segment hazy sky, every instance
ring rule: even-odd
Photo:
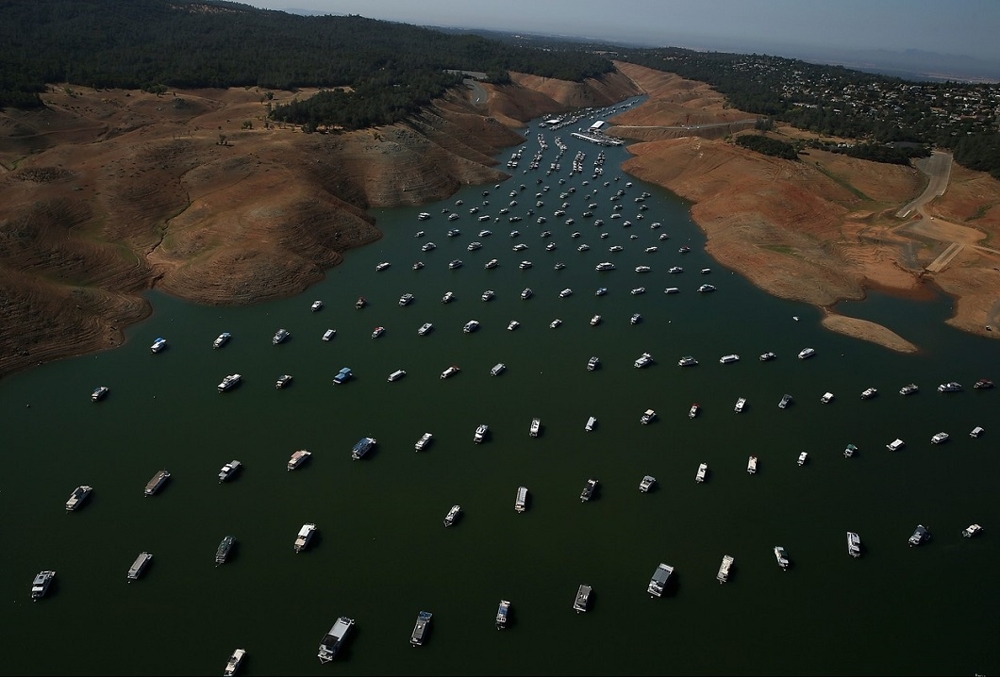
[[[481,28],[599,38],[614,41],[736,51],[757,51],[781,54],[779,46],[848,49],[916,49],[1000,61],[1000,0],[243,0],[254,6],[276,9],[295,8],[333,14],[359,14],[366,17],[424,25]]]

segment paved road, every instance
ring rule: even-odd
[[[673,130],[697,130],[717,128],[731,126],[740,126],[748,124],[756,124],[757,118],[724,122],[712,123],[693,125],[672,126],[660,125],[614,125],[614,129],[650,129]]]
[[[896,218],[907,218],[915,212],[919,212],[926,218],[920,209],[927,203],[939,196],[944,194],[948,184],[952,163],[952,154],[940,151],[935,151],[930,158],[919,160],[914,163],[917,168],[929,176],[929,183],[921,195],[897,211]]]
[[[467,78],[462,81],[471,91],[471,102],[475,105],[484,105],[487,101],[489,95],[476,79],[471,78]]]

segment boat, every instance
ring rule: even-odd
[[[658,251],[658,247],[656,246],[650,246],[645,248],[644,252],[647,253],[654,253]]]
[[[606,295],[608,291],[606,287],[600,287],[595,291],[595,296],[601,296]]]
[[[482,248],[482,243],[478,241],[472,241],[467,247],[467,251],[475,251]]]
[[[526,487],[522,486],[517,489],[515,504],[515,511],[519,513],[525,512],[527,507],[528,494],[528,490]]]
[[[455,504],[451,508],[444,518],[443,523],[445,527],[449,527],[453,525],[456,521],[461,513],[461,509],[460,505]]]
[[[593,356],[588,360],[587,367],[587,371],[595,371],[599,367],[600,363],[599,357]]]
[[[371,335],[371,339],[375,339],[379,337],[384,333],[385,329],[383,326],[378,326],[374,328],[374,329]]]
[[[559,292],[559,297],[561,298],[565,298],[569,297],[573,293],[571,288],[565,288]]]
[[[977,438],[981,436],[985,432],[984,428],[980,426],[976,426],[970,433],[970,438]]]
[[[644,493],[648,493],[652,488],[656,481],[655,477],[648,475],[644,475],[639,484],[639,488],[640,492]]]
[[[821,403],[826,404],[832,401],[834,397],[833,393],[829,392],[825,392],[820,399]]]
[[[552,329],[558,328],[562,323],[562,319],[556,318],[550,323],[549,327]]]
[[[852,557],[857,558],[861,556],[861,548],[862,546],[860,537],[857,533],[848,531],[847,534],[847,546],[848,554]]]
[[[747,401],[745,397],[739,397],[734,407],[734,412],[741,413],[744,409]]]
[[[977,535],[983,531],[983,528],[977,523],[975,523],[970,525],[965,529],[961,532],[963,537],[971,538]]]
[[[788,394],[784,394],[779,402],[778,407],[782,409],[786,409],[792,402],[793,400],[792,396]]]
[[[919,389],[917,385],[913,383],[905,385],[899,390],[899,394],[905,396],[917,393]]]
[[[694,366],[698,364],[698,361],[694,357],[690,356],[684,356],[678,360],[678,366],[683,367]]]
[[[275,387],[277,389],[282,389],[286,387],[291,383],[293,379],[292,375],[288,374],[282,374],[277,380],[276,378]]]
[[[129,581],[138,580],[141,576],[143,572],[148,565],[152,558],[151,554],[147,552],[141,552],[130,567],[127,573],[127,577]]]
[[[877,389],[873,387],[869,387],[862,392],[860,396],[861,400],[866,400],[874,398],[877,394]]]
[[[518,327],[520,323],[516,320],[511,320],[507,327],[508,332],[509,331],[513,331],[518,328]]]
[[[311,305],[311,311],[314,312],[321,310],[324,304],[321,300],[315,300]]]
[[[145,496],[152,496],[158,492],[169,479],[171,475],[168,471],[164,469],[157,472],[146,485],[144,491]]]
[[[483,442],[488,432],[488,425],[484,424],[480,424],[476,429],[474,435],[474,442],[478,444]]]
[[[709,284],[703,284],[698,287],[697,291],[701,293],[708,293],[716,291],[716,286]]]
[[[455,296],[452,291],[447,291],[442,298],[442,303],[447,304],[454,300]]]
[[[527,244],[523,243],[519,243],[512,248],[512,251],[517,252],[523,251],[528,249],[529,247]]]
[[[763,353],[759,356],[759,361],[770,361],[776,359],[776,354],[770,351]]]
[[[905,444],[903,440],[897,438],[891,442],[886,445],[886,447],[890,452],[894,452],[899,450],[903,448]]]
[[[313,523],[304,523],[298,533],[294,542],[293,548],[296,553],[300,553],[307,548],[316,531],[316,525]]]
[[[92,402],[97,402],[101,400],[106,396],[109,391],[109,388],[105,386],[99,386],[92,392],[91,397]]]
[[[787,570],[790,565],[790,563],[785,550],[782,546],[775,546],[773,550],[778,566],[783,570]]]
[[[566,268],[565,263],[561,262],[557,262],[554,266],[553,269],[557,271]]]
[[[847,444],[844,451],[844,457],[849,458],[853,457],[858,450],[858,447],[853,444]]]
[[[573,609],[579,613],[582,613],[587,611],[589,604],[590,597],[592,593],[592,587],[589,585],[581,584],[578,589],[573,605]]]
[[[736,362],[740,359],[738,354],[729,354],[723,356],[719,359],[720,364],[728,364]]]
[[[557,247],[557,245],[553,242],[549,242],[545,247],[546,252],[547,251],[554,251]]]
[[[722,584],[728,581],[731,569],[734,562],[734,557],[725,554],[724,556],[717,574],[717,580]]]
[[[430,213],[422,212],[418,214],[418,219],[421,220],[427,220],[431,218],[431,217]]]
[[[459,216],[457,213],[453,213],[449,215],[448,219],[449,221],[453,221],[458,220]]]
[[[336,334],[336,329],[327,329],[321,337],[324,342],[328,342],[334,338]]]
[[[355,303],[355,308],[359,310],[364,308],[367,304],[365,297],[358,297]]]
[[[228,341],[231,337],[231,333],[227,332],[222,332],[213,342],[213,349],[218,349],[224,346]]]
[[[596,271],[604,272],[605,271],[611,271],[615,269],[614,264],[610,262],[600,262],[595,268]]]
[[[504,363],[498,363],[491,368],[490,373],[493,376],[497,376],[503,373],[506,368]]]
[[[245,650],[241,648],[237,648],[230,657],[224,670],[224,677],[231,677],[236,674],[246,654]]]
[[[386,261],[378,263],[375,267],[375,271],[380,272],[390,267],[391,263]]]
[[[526,300],[530,298],[533,294],[532,290],[530,288],[526,288],[521,292],[520,297],[521,299]]]
[[[440,376],[441,379],[445,379],[449,378],[460,371],[459,367],[455,365],[451,365],[442,372]]]
[[[165,339],[161,337],[157,337],[150,347],[152,353],[159,353],[167,347],[167,343]]]
[[[461,267],[464,263],[459,259],[455,259],[448,263],[449,269],[457,269]]]
[[[758,460],[757,456],[751,455],[748,460],[747,471],[750,475],[756,474],[757,470],[757,466]]]
[[[216,551],[215,560],[217,566],[225,563],[235,543],[234,537],[230,535],[226,535],[220,543]]]
[[[277,345],[285,341],[290,335],[288,331],[282,328],[277,331],[274,335],[271,342],[275,345]]]
[[[317,655],[321,663],[328,663],[334,658],[343,644],[349,632],[355,623],[354,619],[342,615],[335,623],[321,641]]]
[[[598,479],[588,479],[580,495],[581,502],[588,502],[593,498],[599,483]]]
[[[369,437],[362,437],[352,448],[351,456],[353,460],[359,460],[369,452],[377,443],[376,439]]]
[[[437,248],[435,242],[428,242],[421,246],[421,251],[426,253],[432,251]]]
[[[807,359],[814,356],[816,353],[815,349],[807,347],[801,350],[798,354],[798,359]]]
[[[511,602],[507,600],[501,600],[498,609],[496,617],[496,626],[498,630],[505,629],[510,611]]]
[[[540,418],[533,418],[530,425],[529,432],[529,437],[537,437],[540,435],[541,423]]]
[[[703,483],[707,476],[708,469],[708,465],[704,463],[700,464],[696,473],[696,483]]]
[[[433,323],[426,322],[419,327],[417,332],[419,336],[424,336],[428,334],[433,328]]]
[[[225,376],[223,379],[217,386],[218,392],[223,393],[233,388],[241,382],[241,374],[236,373]]]
[[[433,437],[432,433],[426,431],[421,437],[415,444],[415,451],[422,451],[427,448],[431,441]]]
[[[932,436],[931,441],[934,444],[940,444],[946,442],[949,438],[949,434],[945,432],[940,432]]]
[[[67,511],[74,511],[81,507],[89,496],[93,489],[90,485],[82,485],[75,488],[66,502],[65,507]]]
[[[596,314],[591,318],[590,323],[591,326],[596,326],[600,324],[602,320],[602,319],[601,315],[597,314]]]
[[[333,379],[333,384],[342,384],[347,382],[352,376],[352,370],[347,367],[342,367],[338,372]]]
[[[630,324],[635,325],[639,324],[642,320],[642,316],[638,313],[634,313],[631,317],[630,320]]]
[[[389,374],[387,378],[387,382],[393,382],[398,380],[402,378],[406,375],[406,370],[398,369]]]
[[[661,562],[657,567],[652,576],[647,587],[647,592],[653,597],[661,597],[673,571],[673,567]]]
[[[487,302],[491,300],[495,297],[495,293],[493,289],[488,289],[484,291],[481,297],[482,301]]]
[[[293,453],[287,463],[287,470],[291,471],[301,466],[311,456],[311,452],[306,450],[298,450]]]
[[[594,430],[597,424],[597,418],[591,415],[588,419],[585,425],[585,431],[590,432]]]
[[[702,268],[700,272],[702,274],[710,274],[711,272],[711,268]]]
[[[419,611],[414,628],[411,634],[410,643],[414,646],[421,646],[429,633],[429,627],[432,617],[432,613],[424,611]]]
[[[807,462],[808,458],[808,452],[803,451],[799,455],[796,463],[800,466],[804,466]]]
[[[494,258],[488,261],[484,266],[485,269],[493,269],[497,267],[498,267],[498,259]]]
[[[985,378],[981,378],[973,385],[974,389],[990,389],[994,387],[993,381]]]
[[[690,252],[690,247],[685,245],[684,245],[679,248],[678,252],[682,254],[684,254]]]
[[[635,270],[636,273],[647,273],[651,271],[651,267],[647,265],[639,265],[641,266],[636,266],[634,270]]]
[[[938,392],[944,393],[959,392],[962,390],[961,384],[957,382],[946,382],[948,383],[943,383],[938,386]]]
[[[645,293],[646,289],[645,287],[637,287],[630,290],[630,294],[633,295],[640,295]]]
[[[640,369],[648,366],[653,363],[653,359],[649,353],[643,352],[639,358],[634,361],[634,368]]]
[[[46,570],[42,570],[33,578],[31,589],[31,597],[33,601],[43,598],[47,594],[52,582],[56,575],[56,571]]]
[[[614,245],[610,247],[609,248],[609,252],[618,252],[623,251],[624,247],[620,245]]]
[[[241,466],[242,465],[240,461],[234,459],[222,467],[218,475],[219,484],[231,479],[238,473]]]
[[[580,252],[584,252],[589,250],[591,248],[585,243],[578,245],[577,250]]]
[[[474,332],[479,328],[480,324],[477,320],[469,320],[463,327],[463,333],[470,333]]]
[[[689,418],[693,419],[698,416],[700,410],[700,406],[696,403],[691,405],[688,414]]]
[[[412,302],[415,296],[411,293],[404,293],[400,298],[397,305],[405,306]]]
[[[665,294],[675,294],[679,293],[680,289],[677,287],[667,287],[664,291]]]
[[[641,424],[646,425],[650,423],[656,419],[657,415],[653,409],[647,409],[641,416],[640,420]]]
[[[931,537],[929,532],[925,526],[918,524],[916,528],[909,538],[908,542],[910,546],[918,546],[930,540]]]

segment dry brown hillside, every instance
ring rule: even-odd
[[[506,176],[491,159],[500,149],[523,140],[507,126],[587,100],[598,106],[638,92],[630,80],[618,74],[582,85],[514,76],[516,84],[493,90],[484,109],[473,107],[464,92],[451,93],[405,124],[340,134],[306,134],[295,128],[266,125],[263,92],[251,89],[182,91],[163,95],[53,85],[43,97],[47,108],[32,113],[12,110],[0,113],[0,302],[5,324],[0,336],[0,375],[43,360],[110,347],[123,340],[122,328],[151,312],[140,293],[153,286],[191,301],[218,304],[242,304],[300,292],[340,261],[342,252],[381,237],[366,209],[375,206],[416,205],[446,197],[465,184],[492,183]],[[273,106],[292,97],[291,93],[274,92]]]

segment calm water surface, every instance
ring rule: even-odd
[[[154,313],[119,350],[40,366],[0,382],[4,469],[0,477],[0,592],[6,638],[2,674],[209,674],[221,672],[233,648],[248,649],[243,674],[919,673],[964,674],[997,672],[998,537],[997,392],[972,389],[977,378],[1000,376],[996,345],[945,327],[950,301],[914,302],[876,295],[840,310],[884,323],[921,344],[921,353],[902,355],[822,330],[815,308],[771,298],[703,254],[704,239],[676,196],[620,174],[625,149],[607,149],[604,176],[592,176],[599,148],[532,124],[515,176],[498,186],[469,186],[442,204],[375,212],[385,238],[348,254],[323,282],[298,297],[247,308],[202,308],[153,292]],[[356,618],[356,631],[335,662],[321,666],[315,656],[320,639],[340,614]],[[660,561],[675,567],[674,585],[663,599],[649,599],[646,583]],[[407,640],[419,610],[434,612],[431,639],[413,650]],[[32,604],[29,583],[41,568],[59,573],[49,597]],[[292,542],[304,522],[316,522],[320,533],[306,553],[293,554]],[[80,483],[96,487],[84,509],[67,515],[62,504]],[[144,549],[155,556],[143,579],[128,585],[125,570]],[[174,475],[159,496],[143,498],[144,483],[161,467]],[[579,616],[570,608],[580,583],[594,586],[593,607]],[[230,562],[215,568],[214,549],[227,533],[239,542]],[[218,468],[235,457],[245,465],[235,482],[218,485]],[[363,435],[378,438],[376,451],[352,462],[349,449]],[[906,540],[918,522],[932,530],[932,542],[911,550]],[[714,576],[725,553],[737,558],[731,581],[721,586]],[[494,630],[499,599],[513,602],[511,628]],[[866,550],[858,561],[846,553],[846,531],[859,532]],[[297,448],[314,452],[302,469],[287,473],[284,463]],[[243,385],[221,396],[214,386],[233,371],[243,374]],[[526,171],[541,131],[549,144],[538,170]],[[582,505],[578,493],[592,476],[602,483],[597,499]],[[518,485],[531,489],[530,509],[518,515],[512,506]],[[774,545],[785,546],[794,565],[782,573],[772,555]],[[445,530],[441,519],[456,502],[465,512],[456,526]],[[966,387],[960,394],[940,395],[935,386],[954,379]],[[90,403],[90,390],[103,383],[112,389],[104,403]],[[640,494],[637,484],[646,473],[659,479],[655,492]],[[415,454],[413,444],[427,430],[435,435],[429,450]],[[485,444],[473,444],[473,431],[484,422],[492,431]],[[330,382],[343,365],[356,373],[346,386]],[[973,521],[987,528],[977,540],[959,535]],[[226,348],[212,350],[212,340],[223,330],[234,334]],[[575,152],[586,152],[583,173],[570,174]],[[656,358],[650,369],[632,367],[643,351]],[[905,399],[896,391],[913,380],[921,392]],[[170,348],[153,356],[148,346],[162,335]],[[693,481],[701,462],[711,467],[707,483]],[[279,327],[293,334],[282,346],[270,342]],[[761,459],[757,476],[745,472],[750,453]],[[533,417],[543,420],[539,439],[527,435]],[[659,414],[651,426],[638,423],[647,407]],[[683,354],[697,357],[697,368],[675,366]],[[907,445],[895,455],[884,447],[897,436]],[[295,376],[290,388],[273,388],[282,373]],[[940,430],[952,434],[947,445],[928,442]],[[462,372],[444,381],[439,373],[454,363]],[[853,460],[841,455],[847,442],[861,448]],[[795,397],[787,411],[775,406],[785,392]],[[470,318],[482,323],[476,334],[461,332]],[[869,385],[880,391],[872,401],[858,399]],[[812,360],[795,358],[808,345],[818,352]],[[744,414],[732,411],[739,396],[749,399]],[[614,272],[595,272],[600,261],[615,262]],[[583,431],[588,416],[600,419],[595,432]],[[976,424],[988,429],[979,440],[967,435]],[[408,372],[398,383],[385,380],[397,368]],[[720,365],[727,352],[741,355],[739,363]],[[601,369],[586,371],[590,356],[600,356]],[[396,301],[409,291],[416,301],[402,308]],[[493,378],[489,369],[500,361],[508,370]],[[556,135],[569,147],[557,161]]]

